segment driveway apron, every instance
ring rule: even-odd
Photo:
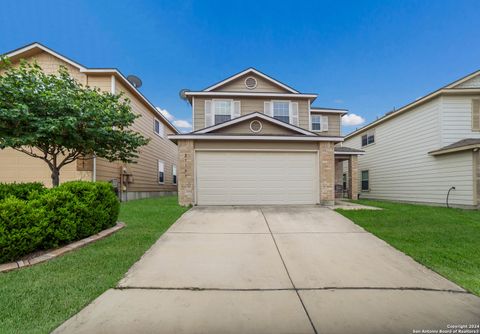
[[[414,330],[447,329],[447,325],[476,323],[480,322],[480,298],[469,294],[460,287],[421,265],[330,209],[314,206],[273,207],[195,207],[182,216],[129,271],[115,289],[109,290],[57,329],[56,333],[314,333],[410,333]]]

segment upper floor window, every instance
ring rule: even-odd
[[[273,104],[273,116],[274,118],[284,122],[289,123],[290,119],[290,104],[289,102],[279,101],[274,101]]]
[[[164,132],[163,125],[158,119],[154,118],[154,132],[161,137],[163,137]]]
[[[365,146],[375,143],[375,134],[373,130],[371,131],[369,131],[363,135],[362,136],[361,138],[362,142],[362,147]]]
[[[314,131],[321,131],[321,119],[322,119],[321,115],[311,115],[311,130]]]
[[[222,123],[228,121],[232,118],[231,101],[229,100],[214,100],[213,102],[214,106],[213,111],[214,109],[214,124],[217,124]]]

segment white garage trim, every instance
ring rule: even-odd
[[[315,154],[315,159],[313,168],[314,172],[312,181],[314,189],[314,202],[310,204],[316,204],[320,203],[320,173],[319,154],[319,150],[302,150],[290,149],[292,150],[284,149],[194,149],[194,192],[193,196],[195,205],[199,205],[199,197],[198,190],[199,192],[198,181],[198,153],[206,152],[224,152],[228,153],[243,152],[251,152],[253,153],[258,152],[281,153],[311,153]],[[247,204],[250,205],[256,205],[254,204]],[[223,205],[229,205],[228,203]],[[284,203],[285,206],[287,203]]]

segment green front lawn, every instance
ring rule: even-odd
[[[381,211],[363,210],[354,210],[350,211],[338,209],[337,211],[365,229],[421,263],[475,294],[480,296],[480,211],[454,209],[366,200],[358,200],[357,203],[379,207],[385,209]]]
[[[107,238],[48,262],[27,268],[0,274],[0,333],[48,333],[76,313],[109,288],[114,287],[127,271],[174,221],[188,209],[178,206],[176,197],[165,197],[134,201],[122,204],[119,220],[128,224],[125,228]]]

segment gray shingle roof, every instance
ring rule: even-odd
[[[342,153],[364,153],[364,151],[362,150],[352,148],[344,146],[336,146],[335,148],[335,152]]]
[[[436,150],[429,152],[431,154],[441,153],[445,151],[453,150],[457,151],[463,149],[461,148],[469,149],[470,146],[480,145],[480,138],[466,138]]]

